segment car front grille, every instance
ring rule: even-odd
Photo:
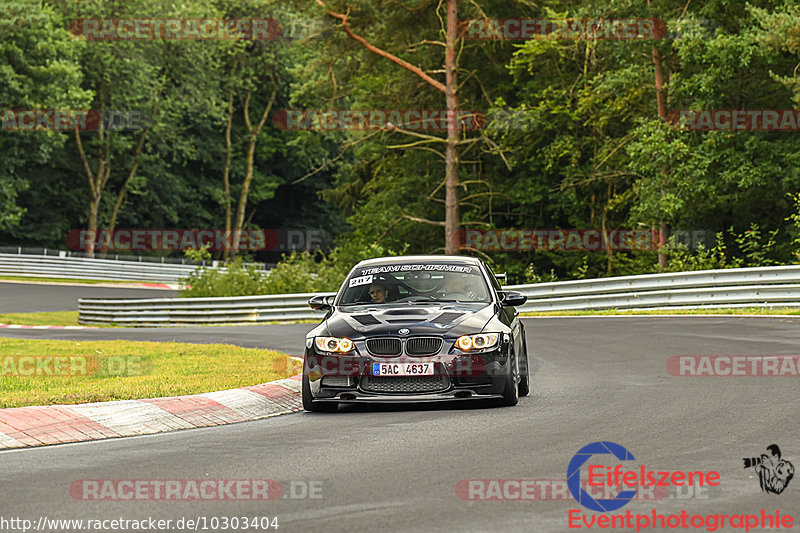
[[[414,376],[382,377],[366,376],[362,379],[361,388],[366,391],[392,393],[420,393],[433,392],[445,390],[449,387],[449,379],[445,376]]]
[[[439,337],[411,337],[406,342],[406,353],[410,355],[433,355],[438,353],[441,347],[443,340]]]
[[[372,355],[401,355],[401,341],[397,338],[374,338],[367,340],[367,348]]]

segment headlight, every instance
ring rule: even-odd
[[[485,334],[467,335],[459,337],[456,341],[455,346],[463,351],[480,350],[491,348],[497,345],[499,337],[499,333],[483,333]]]
[[[331,352],[346,353],[352,351],[354,346],[351,340],[346,338],[326,337],[317,337],[315,340],[315,344],[318,350],[325,352]]]

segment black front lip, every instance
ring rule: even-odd
[[[356,390],[341,391],[335,397],[321,398],[315,398],[315,401],[324,402],[349,403],[405,403],[410,402],[414,403],[492,399],[501,398],[502,394],[480,392],[467,388],[451,388],[451,390],[431,393],[410,394],[398,393],[375,393]],[[457,394],[470,392],[470,396],[457,396]]]

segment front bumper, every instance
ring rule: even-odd
[[[453,354],[422,357],[402,357],[406,362],[434,362],[434,376],[404,376],[392,377],[374,376],[372,372],[373,363],[387,362],[387,358],[375,356],[320,356],[314,353],[307,353],[304,362],[304,372],[313,400],[323,402],[362,403],[427,402],[498,398],[502,396],[511,368],[506,350],[500,348],[479,354]]]

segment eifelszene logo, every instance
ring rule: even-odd
[[[645,465],[641,464],[625,471],[623,463],[610,466],[588,462],[595,455],[611,455],[621,462],[635,461],[633,454],[621,445],[606,441],[598,441],[586,445],[575,454],[568,465],[567,476],[567,485],[573,498],[584,507],[603,513],[616,510],[624,506],[636,497],[638,488],[700,486],[718,486],[720,482],[720,473],[715,471],[657,471],[648,469]],[[581,478],[581,469],[585,464],[587,476],[585,486],[590,487],[602,487],[611,491],[618,490],[614,498],[596,499],[583,488]],[[619,490],[621,487],[630,490]]]
[[[782,459],[780,449],[777,444],[772,444],[766,448],[769,454],[763,454],[759,457],[743,458],[744,466],[745,469],[752,467],[758,473],[761,490],[764,492],[774,494],[781,494],[785,489],[793,477],[794,473],[794,466],[788,461]]]
[[[612,454],[621,461],[632,461],[636,459],[626,448],[611,442],[604,441],[589,444],[580,449],[573,457],[568,466],[567,475],[567,482],[569,490],[575,500],[583,506],[595,511],[604,512],[612,511],[620,508],[627,504],[636,494],[636,490],[621,491],[612,499],[602,499],[596,500],[581,487],[580,468],[585,463],[595,454]]]

